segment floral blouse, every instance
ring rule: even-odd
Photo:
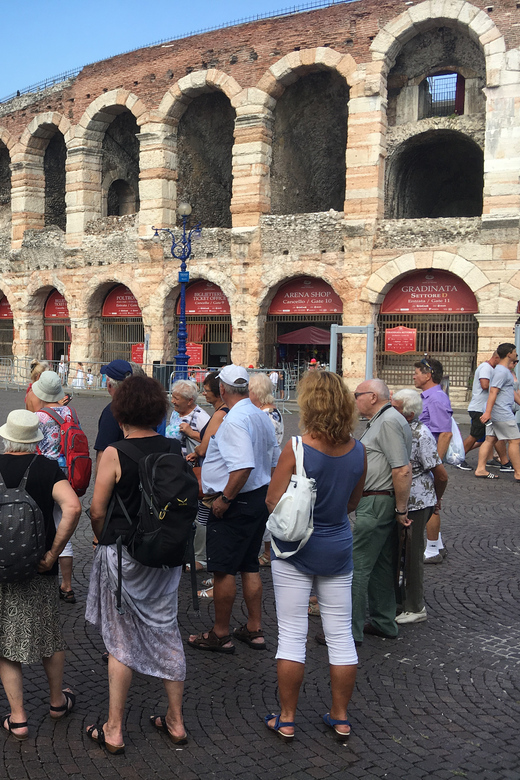
[[[59,460],[61,447],[60,438],[60,427],[43,409],[36,412],[40,422],[39,427],[42,432],[44,437],[38,445],[37,449],[38,453],[50,459]],[[65,420],[72,419],[72,413],[68,407],[65,406],[61,407],[52,407],[54,411],[58,414]]]
[[[412,435],[412,451],[411,455],[412,475],[412,483],[408,505],[408,511],[415,511],[436,505],[437,499],[431,469],[442,463],[438,454],[436,441],[429,429],[416,418],[410,424]]]

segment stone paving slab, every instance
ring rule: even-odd
[[[276,633],[274,599],[269,570],[262,570],[267,653],[256,652],[239,643],[234,656],[222,656],[186,649],[188,667],[184,711],[190,744],[179,749],[149,725],[149,715],[165,711],[166,699],[161,682],[135,674],[124,723],[127,751],[123,757],[109,756],[85,736],[85,726],[107,715],[107,666],[101,662],[102,642],[95,630],[84,622],[84,610],[92,552],[89,522],[84,514],[74,539],[75,553],[74,587],[78,598],[77,605],[59,605],[69,646],[65,680],[78,694],[77,706],[69,718],[56,723],[49,720],[42,667],[25,667],[25,689],[31,736],[24,744],[0,735],[1,777],[10,780],[98,780],[145,780],[177,777],[186,780],[243,778],[247,780],[307,780],[364,778],[506,780],[520,780],[520,620],[518,575],[520,558],[520,488],[509,473],[496,482],[475,481],[473,474],[449,467],[450,482],[443,504],[443,536],[450,552],[444,564],[426,567],[425,582],[428,622],[402,627],[395,641],[368,636],[363,643],[356,688],[349,712],[354,732],[347,746],[336,743],[320,719],[330,704],[326,648],[317,645],[312,637],[320,627],[319,618],[310,618],[307,664],[297,719],[297,736],[293,745],[284,744],[266,731],[262,718],[267,712],[278,712],[275,663]],[[202,604],[200,615],[194,614],[189,598],[189,578],[185,574],[180,587],[179,622],[183,637],[212,625],[213,603]],[[74,400],[83,424],[93,444],[98,415],[109,397],[82,397]],[[0,424],[11,409],[23,407],[23,393],[0,391]],[[239,595],[234,610],[233,625],[244,623],[244,607]],[[297,415],[285,416],[287,435],[297,431]],[[3,712],[9,712],[5,696],[1,693]],[[91,490],[82,501],[88,506]],[[467,458],[474,465],[476,453]]]

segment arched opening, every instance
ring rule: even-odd
[[[191,204],[193,211],[204,227],[231,227],[231,213],[230,208],[232,189],[232,153],[235,113],[227,96],[218,90],[197,96],[189,105],[179,121],[177,138],[178,152],[178,202],[185,200]]]
[[[11,183],[10,156],[8,150],[4,144],[0,141],[0,231],[7,229],[11,219]]]
[[[467,389],[476,365],[478,334],[478,323],[474,315],[479,309],[474,293],[463,280],[448,272],[431,269],[414,272],[405,276],[395,283],[385,297],[378,316],[377,357],[377,376],[390,385],[411,385],[414,363],[426,354],[441,361],[445,373],[450,379],[450,386]]]
[[[0,358],[11,358],[13,354],[12,348],[13,346],[13,314],[9,303],[5,295],[0,292]]]
[[[56,225],[65,231],[66,225],[65,180],[65,168],[67,153],[64,137],[60,131],[56,131],[50,139],[45,150],[43,162],[45,181],[45,207],[44,222],[45,226]]]
[[[428,117],[483,113],[486,109],[484,92],[486,72],[484,52],[478,42],[469,37],[466,30],[455,26],[436,26],[415,36],[403,46],[388,76],[388,101],[387,118],[390,126],[404,124]]]
[[[117,178],[110,186],[107,197],[107,216],[122,216],[136,213],[137,209],[136,205],[137,201],[136,194],[131,186],[125,181]]]
[[[312,359],[320,363],[328,363],[330,351],[330,327],[332,323],[341,324],[343,305],[340,298],[328,283],[321,279],[310,277],[297,277],[282,284],[275,292],[269,307],[265,327],[263,363],[269,367],[278,367],[287,370],[292,380],[296,381],[300,374],[304,372]]]
[[[144,330],[140,308],[135,297],[125,285],[118,285],[110,290],[105,298],[102,309],[101,328],[102,347],[101,352],[101,359],[104,364],[116,359],[138,362],[142,362],[142,357],[144,345]]]
[[[218,286],[209,281],[201,280],[190,284],[186,290],[185,306],[188,337],[187,338],[187,352],[190,356],[188,366],[200,366],[214,368],[218,368],[231,362],[231,351],[232,329],[229,303],[227,297]],[[173,330],[171,334],[170,353],[173,357],[177,351],[177,334],[179,325],[180,305],[180,295],[176,303],[176,314]]]
[[[271,214],[284,214],[322,212],[331,209],[343,212],[345,196],[347,125],[349,90],[345,80],[334,71],[321,71],[307,74],[286,89],[276,104],[273,134],[271,174]]]
[[[391,157],[387,169],[386,194],[386,217],[396,219],[451,217],[473,217],[482,215],[484,159],[483,151],[476,143],[462,133],[445,130],[434,130],[414,136],[400,145]]]
[[[46,360],[59,363],[62,358],[68,363],[70,356],[71,332],[69,313],[67,303],[63,295],[54,289],[50,293],[47,298],[44,309],[44,354]]]
[[[107,179],[112,182],[109,190],[105,194],[107,215],[118,215],[136,213],[139,209],[139,142],[137,136],[139,129],[135,118],[129,110],[123,110],[112,121],[105,132],[102,143],[102,179],[105,183]]]

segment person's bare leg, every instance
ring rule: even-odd
[[[476,438],[470,435],[469,434],[465,440],[464,440],[463,444],[465,452],[465,454],[468,454],[474,447],[476,443]]]
[[[430,541],[437,541],[440,531],[441,526],[440,513],[436,512],[431,515],[430,519],[426,525],[427,539]]]
[[[0,678],[6,694],[11,711],[10,716],[11,723],[24,723],[27,719],[23,699],[23,681],[22,668],[20,663],[8,660],[2,657],[0,660]],[[21,737],[28,734],[28,727],[13,729],[13,731],[17,736]]]
[[[492,436],[486,436],[485,440],[480,447],[477,467],[475,470],[475,476],[486,476],[490,473],[486,468],[486,464],[492,453],[493,447],[497,441],[496,437]]]
[[[109,709],[108,720],[103,724],[103,728],[106,742],[112,745],[121,746],[124,744],[122,729],[122,725],[127,697],[132,678],[132,670],[128,667],[120,662],[109,654],[108,669],[109,693]]]
[[[304,674],[304,664],[298,662],[281,659],[277,660],[277,668],[279,695],[281,709],[280,722],[294,722],[299,695],[300,690]],[[294,727],[284,727],[279,730],[285,734],[290,735],[294,734]],[[268,720],[269,727],[274,727],[275,719]]]
[[[221,572],[214,572],[214,580],[213,591],[215,614],[214,633],[220,637],[229,635],[231,614],[236,594],[236,579],[234,575],[225,574]]]
[[[330,712],[331,718],[337,720],[347,720],[347,710],[353,691],[355,683],[357,671],[357,665],[329,665],[330,672],[332,701]],[[349,733],[351,727],[347,726],[338,725],[334,728],[340,733]]]
[[[163,679],[164,684],[168,698],[168,709],[165,717],[167,728],[174,737],[179,738],[186,736],[182,712],[182,703],[184,686],[184,682],[175,681]],[[159,722],[157,717],[156,724]]]
[[[64,592],[68,592],[72,590],[73,557],[71,556],[59,557],[59,563],[62,579],[61,588]]]
[[[257,631],[261,630],[261,611],[262,589],[262,581],[259,573],[247,572],[241,572],[244,599],[247,607],[248,615],[247,627],[249,631]],[[263,644],[264,640],[260,637],[253,640],[254,643]]]
[[[520,480],[520,439],[514,439],[509,441],[509,457],[513,466],[516,480]]]
[[[497,440],[494,446],[497,453],[500,461],[502,465],[506,465],[508,463],[509,459],[507,452],[507,440]]]
[[[63,687],[63,680],[65,657],[65,651],[58,651],[51,656],[42,658],[43,667],[48,680],[50,696],[50,706],[57,707],[65,705],[67,701],[62,691]]]

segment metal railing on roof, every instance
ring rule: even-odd
[[[242,18],[226,23],[196,30],[176,36],[166,38],[116,54],[111,55],[95,62],[101,62],[107,59],[136,51],[202,34],[232,27],[264,19],[288,16],[303,12],[334,5],[349,4],[362,0],[312,0],[314,1],[292,6],[277,11],[273,11]],[[74,78],[87,66],[96,63],[87,63],[87,64],[46,79],[17,91],[0,99],[0,105],[24,94],[37,93],[68,79]]]

